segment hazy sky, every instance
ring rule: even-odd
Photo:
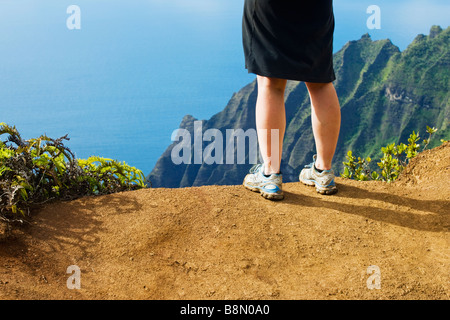
[[[189,32],[208,33],[208,29],[227,28],[233,27],[235,34],[239,39],[240,22],[244,0],[71,0],[0,0],[0,34],[5,32],[10,25],[32,25],[37,28],[36,22],[44,26],[49,26],[53,23],[64,22],[65,16],[65,9],[71,4],[80,5],[85,22],[92,21],[113,23],[117,22],[116,26],[127,21],[132,22],[136,19],[145,18],[154,22],[158,32],[169,33],[191,31]],[[446,0],[334,0],[334,5],[336,18],[335,47],[337,50],[348,40],[358,39],[363,33],[368,32],[377,39],[390,37],[403,50],[419,32],[427,34],[431,25],[438,24],[445,28],[450,24],[450,1]],[[378,5],[381,9],[381,30],[367,30],[366,21],[368,17],[366,10],[369,5]],[[148,34],[156,30],[146,30]],[[117,29],[112,24],[111,29]],[[82,25],[88,29],[87,24]]]
[[[429,30],[432,25],[439,25],[444,29],[450,25],[450,1],[446,0],[338,0],[334,0],[334,6],[336,19],[335,44],[335,49],[339,49],[347,40],[357,39],[361,36],[361,32],[367,32],[371,35],[373,39],[379,39],[390,38],[395,45],[399,46],[401,50],[405,49],[408,44],[411,43],[417,34],[428,34]],[[365,23],[370,15],[366,13],[366,9],[371,5],[376,5],[380,7],[381,11],[381,30],[368,30]]]
[[[127,161],[148,173],[159,156],[169,144],[172,131],[177,128],[184,115],[189,114],[200,119],[207,119],[224,108],[233,94],[255,78],[245,71],[241,32],[243,0],[0,0],[0,120],[18,126],[26,139],[45,133],[55,138],[68,133],[71,138],[70,145],[82,158],[92,153]],[[403,51],[418,33],[428,34],[431,26],[437,24],[446,29],[450,21],[450,0],[334,0],[336,22],[334,51],[339,50],[347,41],[358,39],[368,31],[374,40],[388,38]],[[70,5],[78,5],[81,10],[81,30],[67,30],[66,21],[69,16],[66,11]],[[371,4],[381,8],[381,30],[369,30],[365,24],[369,16],[366,11]],[[132,153],[143,146],[148,153],[136,155]]]

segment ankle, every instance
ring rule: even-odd
[[[319,171],[330,170],[331,170],[331,164],[324,164],[324,162],[321,162],[316,160],[316,162],[314,164],[315,169]]]
[[[279,174],[280,172],[280,170],[276,170],[272,168],[269,168],[265,167],[264,171],[263,169],[263,174],[267,177],[268,177],[273,174]]]
[[[278,165],[278,167],[273,166],[271,162],[267,163],[265,163],[264,166],[263,174],[266,176],[269,176],[273,174],[278,174],[280,173],[280,169]]]

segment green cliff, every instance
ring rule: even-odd
[[[376,159],[380,154],[380,148],[391,142],[405,142],[413,130],[424,134],[426,125],[433,126],[439,130],[429,147],[435,146],[441,139],[450,139],[450,99],[449,88],[450,64],[449,43],[450,27],[444,30],[437,26],[433,26],[428,36],[420,35],[402,52],[388,40],[372,41],[368,33],[359,40],[348,42],[334,57],[335,70],[337,78],[335,85],[340,101],[342,114],[342,125],[334,162],[334,169],[338,172],[342,170],[342,163],[348,150],[352,150],[357,155]],[[310,118],[310,103],[305,84],[289,80],[286,92],[286,109],[287,123],[282,160],[283,181],[298,181],[298,175],[303,166],[310,162],[315,151]],[[148,177],[154,187],[182,187],[206,185],[227,185],[240,184],[251,165],[247,157],[246,164],[174,164],[171,158],[171,151],[178,142],[174,142],[163,154]],[[256,83],[252,82],[233,95],[226,107],[210,119],[201,123],[203,132],[209,129],[219,129],[225,138],[227,129],[241,129],[246,130],[255,128],[255,108],[257,89]],[[179,128],[186,129],[194,137],[194,118],[188,115],[183,118]],[[211,142],[203,142],[204,148]]]

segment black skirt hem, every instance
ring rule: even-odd
[[[334,75],[330,78],[325,79],[323,78],[317,78],[304,76],[300,76],[297,74],[291,74],[277,73],[259,70],[249,67],[245,67],[248,71],[248,73],[250,73],[270,78],[274,78],[290,80],[297,81],[315,83],[329,83],[335,81],[336,79],[335,75]]]

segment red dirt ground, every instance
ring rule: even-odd
[[[399,180],[392,184],[337,179],[339,193],[332,196],[321,196],[313,188],[297,183],[285,183],[286,198],[280,202],[271,202],[239,186],[213,186],[179,189],[147,189],[49,204],[33,216],[31,224],[14,230],[12,236],[0,243],[0,299],[449,299],[450,157],[450,143],[423,153],[415,158]],[[81,289],[67,289],[67,269],[69,265],[77,265],[81,270]],[[381,289],[369,289],[367,268],[372,265],[379,266]]]

